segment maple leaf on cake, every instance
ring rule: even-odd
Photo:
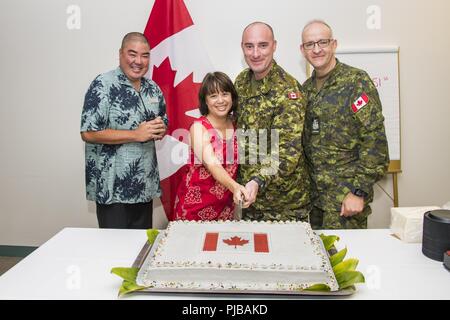
[[[236,250],[237,246],[243,246],[249,243],[249,240],[242,239],[241,237],[235,236],[228,239],[225,239],[222,241],[228,245],[236,247],[235,248]]]

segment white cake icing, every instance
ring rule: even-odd
[[[328,285],[333,292],[339,288],[321,240],[312,230],[308,223],[298,222],[217,221],[210,222],[175,221],[170,223],[167,229],[159,234],[137,277],[137,285],[161,288],[196,289],[277,290],[299,290],[319,283]]]

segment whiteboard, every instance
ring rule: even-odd
[[[385,126],[391,164],[390,168],[394,167],[400,171],[400,112],[399,89],[399,60],[398,56],[399,52],[398,46],[389,48],[371,49],[341,49],[336,52],[336,56],[341,62],[366,71],[372,79],[379,93],[385,119]],[[391,165],[395,162],[394,166]]]

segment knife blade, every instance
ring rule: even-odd
[[[236,206],[234,220],[239,221],[241,220],[242,216],[242,206],[243,202],[242,198],[241,198]]]

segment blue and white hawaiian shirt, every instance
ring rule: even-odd
[[[85,170],[87,199],[101,204],[124,203],[137,203],[148,202],[161,195],[160,182],[154,140],[143,143],[130,143],[113,145],[85,143]],[[167,126],[168,121],[164,96],[156,83],[146,78],[141,79],[141,89],[138,93],[119,67],[114,70],[100,75],[92,82],[86,94],[81,119],[81,132],[90,131],[99,131],[107,129],[124,130],[134,130],[144,121],[148,121],[160,116]]]

